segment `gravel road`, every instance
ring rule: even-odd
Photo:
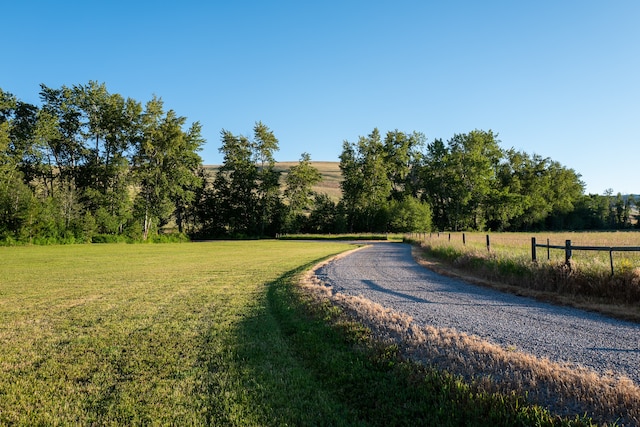
[[[500,346],[547,358],[553,361],[574,363],[604,374],[624,375],[640,385],[640,324],[630,323],[575,309],[551,305],[469,284],[460,280],[442,276],[422,267],[413,260],[410,245],[394,243],[374,243],[369,247],[333,261],[320,268],[316,274],[337,292],[355,296],[362,296],[383,306],[413,316],[415,323],[442,328],[454,328],[458,331],[475,335]]]

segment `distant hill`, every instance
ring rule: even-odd
[[[327,193],[332,200],[337,201],[341,198],[341,194],[340,183],[342,179],[339,166],[339,162],[334,162],[312,161],[312,165],[321,173],[323,179],[318,185],[314,186],[314,190],[319,193]],[[283,181],[291,167],[296,165],[300,162],[294,161],[289,162],[277,162],[275,168],[283,174],[281,178]],[[205,165],[204,167],[212,176],[219,167],[219,165]]]
[[[315,161],[311,161],[312,165],[319,170],[323,178],[322,182],[315,186],[314,190],[320,193],[326,193],[335,201],[340,200],[341,194],[340,183],[342,179],[339,162]],[[276,162],[276,169],[282,172],[282,178],[283,180],[291,167],[298,164],[297,160],[288,162]],[[631,196],[640,203],[640,192],[634,194],[626,194],[622,196],[625,201]],[[203,167],[212,174],[218,169],[219,165],[206,165]],[[634,206],[634,215],[640,214],[640,210]],[[616,197],[615,193],[612,197]]]

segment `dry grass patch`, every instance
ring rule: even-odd
[[[405,358],[434,367],[460,377],[487,392],[517,393],[525,395],[530,402],[549,408],[554,413],[565,416],[586,414],[604,422],[621,422],[628,425],[637,425],[640,421],[640,388],[629,379],[601,376],[589,370],[534,357],[511,349],[505,349],[472,336],[449,329],[417,326],[409,316],[395,312],[361,297],[353,297],[334,292],[310,271],[302,281],[303,288],[320,300],[328,300],[340,307],[371,330],[376,339],[388,344],[398,345],[401,353]]]
[[[322,180],[313,187],[313,190],[321,194],[325,193],[335,202],[340,200],[342,193],[340,186],[342,179],[342,174],[339,166],[339,162],[317,161],[310,162],[321,174]],[[277,162],[275,166],[276,170],[282,173],[281,178],[281,183],[285,183],[283,182],[291,167],[296,165],[300,162],[294,161],[288,161],[286,162]],[[218,165],[210,165],[204,167],[212,180],[215,174],[219,167]]]

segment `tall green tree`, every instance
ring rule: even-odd
[[[282,207],[280,197],[280,172],[275,169],[275,160],[274,155],[277,151],[279,147],[279,143],[273,132],[269,127],[259,121],[254,126],[254,138],[252,142],[253,154],[255,162],[258,166],[257,179],[258,210],[261,216],[259,225],[260,227],[259,233],[262,237],[266,234],[275,234],[276,224]]]
[[[285,185],[284,196],[288,203],[288,214],[284,232],[299,232],[303,227],[307,216],[310,212],[313,205],[315,193],[312,188],[316,184],[322,180],[322,174],[311,163],[311,159],[309,153],[303,153],[298,164],[291,167],[285,179]]]
[[[82,113],[80,107],[75,101],[73,90],[65,86],[58,89],[50,88],[43,84],[41,88],[40,96],[43,103],[42,109],[44,114],[42,115],[43,125],[47,127],[44,137],[47,144],[47,154],[49,161],[59,172],[59,176],[62,186],[75,186],[75,182],[78,168],[86,158],[87,148],[83,143],[81,132],[82,125],[81,121]]]
[[[142,119],[141,137],[136,145],[132,160],[136,179],[140,189],[136,201],[136,208],[141,224],[142,239],[146,240],[152,230],[156,227],[165,225],[180,208],[182,203],[189,203],[195,199],[195,188],[202,184],[197,170],[201,164],[201,159],[198,153],[203,143],[200,124],[195,121],[186,133],[182,128],[187,118],[178,116],[172,109],[165,113],[163,109],[163,102],[155,97],[146,104]]]
[[[425,185],[425,196],[434,209],[434,215],[437,228],[454,230],[477,229],[484,229],[486,222],[488,207],[495,189],[496,171],[502,156],[502,152],[498,144],[497,136],[491,131],[475,130],[467,134],[457,134],[447,142],[446,147],[440,139],[428,145],[422,177]]]
[[[453,189],[453,229],[483,229],[485,225],[486,212],[490,194],[494,183],[497,166],[502,156],[502,152],[498,144],[497,136],[491,131],[475,130],[467,134],[456,134],[449,142],[451,167],[457,179]]]
[[[213,212],[214,218],[206,218],[205,234],[243,236],[263,236],[269,234],[274,234],[278,231],[283,210],[280,195],[279,171],[275,169],[274,153],[278,150],[278,141],[273,132],[261,122],[257,122],[254,127],[253,140],[243,135],[237,136],[226,130],[221,131],[222,144],[219,150],[224,156],[223,164],[217,171],[212,190],[207,196],[208,211]]]
[[[421,150],[424,146],[425,142],[425,136],[420,132],[406,133],[402,132],[397,130],[387,132],[384,142],[384,160],[387,166],[388,177],[392,188],[391,197],[396,200],[403,200],[406,196],[417,197],[419,192],[419,166],[422,159],[422,154]]]
[[[19,158],[15,156],[11,146],[11,135],[15,117],[15,111],[18,101],[13,95],[0,90],[0,240],[11,239],[19,239],[29,232],[29,217],[32,213],[32,194],[22,180],[22,174],[18,168],[19,164]]]
[[[142,111],[142,107],[140,103],[129,98],[125,100],[120,94],[109,94],[104,84],[90,83],[73,87],[73,96],[81,112],[81,134],[84,140],[86,159],[78,174],[78,186],[81,192],[81,197],[87,211],[98,219],[96,226],[100,233],[116,234],[122,232],[125,225],[130,219],[132,202],[129,189],[131,182],[129,156],[140,135]]]
[[[224,129],[221,132],[222,146],[218,149],[224,156],[223,163],[217,172],[213,185],[213,190],[211,194],[214,217],[210,222],[210,233],[217,235],[255,235],[257,231],[256,210],[257,200],[256,184],[258,177],[258,168],[254,160],[251,141],[243,136],[236,136]]]
[[[347,214],[350,231],[385,231],[388,213],[387,204],[392,192],[392,184],[389,178],[389,172],[385,148],[378,129],[374,129],[367,137],[360,137],[357,143],[344,142],[342,152],[340,156],[340,168],[342,172],[343,179],[341,183],[342,195],[342,203]]]
[[[450,229],[449,207],[452,202],[452,193],[450,188],[457,179],[449,165],[449,151],[442,139],[436,139],[428,144],[423,164],[420,170],[420,181],[422,184],[422,199],[427,201],[431,207],[433,218],[433,224],[437,229],[442,230]]]

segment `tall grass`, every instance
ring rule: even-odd
[[[490,233],[490,250],[486,247],[486,233],[464,233],[464,241],[461,233],[423,234],[416,240],[428,255],[448,262],[453,266],[472,273],[485,279],[497,281],[521,288],[556,294],[575,299],[627,307],[627,317],[640,319],[640,252],[624,252],[614,253],[615,273],[611,274],[609,252],[580,251],[574,250],[570,265],[566,264],[564,250],[550,249],[547,256],[547,248],[537,248],[537,263],[532,262],[531,249],[531,238],[535,237],[539,244],[563,245],[569,239],[576,246],[640,246],[640,232],[590,232],[586,233],[550,233],[546,234],[520,233]]]

